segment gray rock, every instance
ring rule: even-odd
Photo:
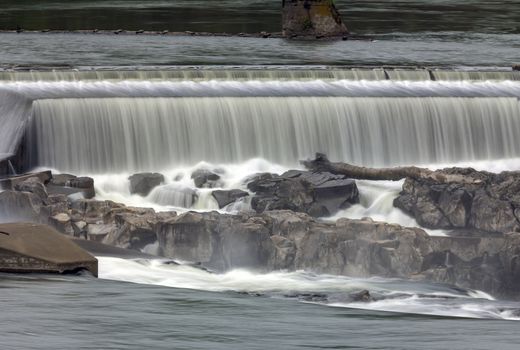
[[[246,197],[250,194],[248,192],[236,189],[232,189],[234,190],[216,190],[212,192],[212,197],[216,200],[218,204],[220,209],[236,201],[241,198]]]
[[[159,220],[155,226],[161,254],[167,257],[200,263],[204,267],[217,271],[225,271],[235,268],[246,267],[253,270],[266,271],[282,269],[291,270],[304,270],[322,273],[364,277],[376,276],[421,279],[457,285],[461,287],[478,289],[500,295],[514,295],[520,286],[520,233],[493,237],[430,237],[422,230],[366,220],[341,219],[334,223],[319,222],[306,214],[285,211],[267,211],[261,214],[245,213],[238,215],[219,214],[215,212],[205,213],[187,213],[165,220]],[[362,301],[371,297],[362,292],[357,300]]]
[[[47,200],[48,194],[44,185],[38,177],[30,177],[21,182],[17,183],[13,188],[17,191],[29,192],[36,195],[43,201]]]
[[[357,187],[354,181],[341,175],[335,175],[328,173],[319,173],[291,170],[279,176],[271,174],[259,174],[256,178],[252,178],[247,186],[255,195],[252,200],[252,208],[258,212],[262,212],[266,210],[290,210],[304,212],[316,217],[329,216],[359,201],[359,195]]]
[[[163,183],[165,179],[163,175],[158,173],[139,173],[133,175],[129,177],[130,183],[130,194],[138,194],[142,196],[146,196],[156,187]]]
[[[67,174],[53,174],[53,176],[50,182],[50,184],[57,186],[67,186],[67,183],[71,180],[76,178],[76,176],[75,175]]]
[[[90,199],[94,197],[95,197],[94,181],[92,178],[88,177],[78,177],[70,179],[65,184],[69,187],[81,189],[86,199]]]
[[[478,172],[470,168],[451,168],[437,171],[449,174],[462,174],[470,176],[479,181],[472,183],[436,183],[429,180],[406,179],[399,197],[394,200],[394,205],[415,217],[420,225],[428,228],[439,229],[460,229],[504,233],[520,231],[520,172],[506,172],[499,174],[494,174],[486,172]]]
[[[192,178],[197,188],[210,188],[219,187],[220,183],[219,182],[221,176],[209,170],[205,169],[197,169],[191,174],[191,178]]]

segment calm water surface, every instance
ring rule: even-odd
[[[178,0],[174,1],[152,0],[2,0],[0,8],[0,29],[13,29],[19,26],[28,29],[114,29],[121,28],[131,30],[143,29],[150,30],[230,32],[235,33],[241,32],[280,31],[280,0],[204,0]],[[417,32],[426,31],[466,31],[490,33],[520,33],[520,2],[516,0],[403,0],[399,1],[383,0],[335,0],[347,24],[351,31],[359,33]]]
[[[400,314],[330,307],[301,303],[291,300],[252,296],[229,292],[216,293],[127,283],[82,277],[57,277],[41,275],[19,276],[0,275],[0,293],[2,340],[2,350],[35,349],[260,349],[496,349],[518,349],[518,323],[513,321],[477,320]]]

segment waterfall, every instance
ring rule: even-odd
[[[258,157],[289,166],[297,165],[297,161],[311,156],[316,152],[325,152],[333,159],[369,166],[388,166],[408,164],[442,163],[515,157],[520,156],[520,145],[516,141],[520,136],[520,107],[517,98],[460,98],[428,97],[424,98],[318,97],[185,97],[181,98],[127,98],[51,99],[34,101],[31,129],[32,136],[28,149],[36,151],[32,156],[34,164],[77,173],[131,172],[162,169],[197,163],[202,160],[214,163],[235,163]]]

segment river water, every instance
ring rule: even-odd
[[[100,279],[83,276],[70,277],[39,275],[24,276],[0,275],[2,315],[0,321],[2,328],[2,349],[176,349],[410,349],[517,349],[517,323],[501,319],[516,319],[505,309],[516,306],[512,303],[491,301],[484,293],[469,295],[462,291],[443,286],[412,285],[398,280],[351,280],[292,273],[288,274],[255,275],[244,271],[231,272],[224,276],[214,276],[192,268],[154,265],[149,262],[133,262],[110,258],[100,258]],[[391,288],[409,293],[414,289],[422,293],[422,297],[410,295],[373,305],[372,310],[365,306],[301,302],[294,295],[299,290],[315,293],[315,288],[334,290],[337,296],[343,291],[368,287],[379,286],[382,293]],[[377,309],[393,309],[398,311],[411,310],[409,314],[377,311]],[[435,313],[463,316],[465,318],[430,315]]]
[[[0,32],[0,159],[15,152],[17,143],[24,135],[30,165],[95,177],[98,198],[164,210],[216,210],[210,189],[195,189],[189,174],[200,167],[220,172],[220,189],[245,188],[244,179],[258,172],[280,173],[299,166],[298,161],[322,150],[335,159],[368,166],[425,165],[434,168],[452,165],[467,166],[495,172],[520,169],[520,149],[516,141],[520,136],[520,74],[510,71],[520,52],[520,3],[516,1],[337,1],[351,30],[365,40],[307,42],[252,38],[135,35],[132,30],[239,32],[280,31],[279,1],[18,1],[4,0],[0,9],[0,30],[11,30],[19,26],[28,30],[127,29],[121,34],[26,33]],[[237,270],[218,275],[186,265],[167,264],[157,260],[128,260],[100,256],[100,279],[87,276],[0,275],[1,349],[269,349],[517,349],[520,302],[497,300],[485,293],[441,285],[380,278],[361,279],[313,274],[307,271],[261,273]],[[358,181],[361,203],[324,220],[366,217],[418,227],[415,221],[391,205],[402,183]],[[146,197],[129,194],[128,176],[137,171],[161,171],[167,180]],[[352,302],[348,295],[367,289],[376,298],[369,303]],[[221,210],[229,213],[250,208],[247,200]],[[407,65],[407,69],[379,68],[383,65]],[[429,235],[444,235],[450,232],[428,230]],[[10,221],[0,213],[0,221]]]

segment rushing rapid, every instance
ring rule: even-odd
[[[217,274],[192,266],[165,260],[129,260],[107,257],[99,257],[100,265],[99,277],[103,279],[122,281],[143,284],[217,292],[235,292],[259,296],[263,295],[278,298],[286,298],[333,307],[354,308],[381,311],[455,317],[520,320],[520,313],[517,303],[499,302],[486,293],[438,284],[406,281],[398,279],[370,278],[366,279],[327,275],[318,275],[302,271],[288,272],[255,273],[247,270],[235,270],[222,274]],[[364,300],[359,297],[366,289],[371,295]]]

